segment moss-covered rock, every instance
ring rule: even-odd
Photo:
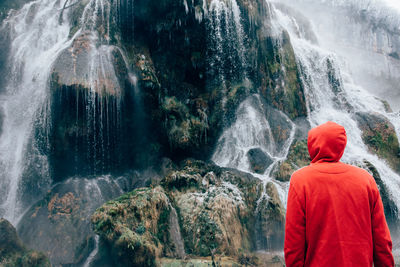
[[[360,113],[362,112],[356,114],[356,118],[359,126],[362,131],[362,138],[364,142],[368,147],[370,151],[374,153],[380,157],[386,160],[389,164],[395,171],[400,172],[400,150],[399,143],[394,127],[387,118],[377,113]]]
[[[198,147],[207,140],[207,131],[209,127],[206,113],[201,118],[190,115],[189,109],[186,105],[179,101],[174,97],[166,97],[162,104],[162,109],[165,118],[164,127],[166,131],[171,148],[190,149]]]
[[[295,140],[292,144],[289,150],[288,156],[285,160],[279,163],[273,172],[275,179],[282,181],[289,181],[292,173],[302,167],[307,166],[310,162],[307,144],[307,140]]]
[[[379,173],[375,166],[370,162],[366,160],[362,160],[364,161],[358,165],[368,171],[372,175],[376,182],[378,186],[384,208],[386,220],[387,220],[388,224],[392,231],[392,234],[398,234],[398,229],[399,231],[398,225],[399,221],[398,216],[398,208],[392,198],[384,182],[383,182]]]
[[[256,242],[258,250],[277,250],[283,248],[285,213],[286,212],[285,208],[281,202],[278,192],[275,185],[271,182],[267,182],[265,190],[266,196],[262,198],[258,206],[256,213],[257,217],[256,230]]]
[[[96,233],[112,247],[111,254],[115,262],[116,266],[154,266],[156,258],[161,256],[164,249],[164,245],[168,245],[169,240],[168,233],[168,221],[170,210],[169,200],[162,187],[148,188],[137,189],[114,200],[108,202],[97,210],[92,217],[92,222]]]
[[[43,199],[34,204],[29,208],[21,219],[18,228],[18,233],[25,244],[30,247],[44,252],[49,258],[52,264],[56,266],[63,265],[73,265],[82,264],[93,249],[95,244],[94,235],[90,221],[90,217],[98,206],[106,201],[116,197],[121,194],[121,190],[130,190],[138,186],[143,186],[145,182],[138,178],[128,175],[115,180],[106,176],[95,179],[72,178],[59,183],[48,192]]]
[[[231,170],[223,169],[211,164],[206,164],[202,162],[189,160],[184,163],[183,168],[172,173],[161,182],[171,188],[171,181],[174,181],[174,185],[169,193],[171,200],[176,206],[181,222],[181,228],[185,244],[186,251],[191,254],[205,256],[215,253],[229,255],[235,255],[240,249],[251,250],[253,246],[252,233],[253,214],[257,197],[260,193],[260,181],[246,174]]]
[[[179,231],[171,232],[171,211],[175,210],[186,253],[190,257],[195,255],[200,256],[228,255],[237,256],[239,252],[251,251],[255,246],[255,239],[253,233],[256,220],[255,212],[257,201],[261,196],[262,190],[262,182],[250,175],[236,170],[221,168],[213,164],[195,160],[189,159],[181,163],[180,167],[172,170],[161,180],[160,185],[153,188],[138,189],[104,205],[96,211],[92,218],[94,229],[109,246],[113,257],[127,266],[132,266],[139,263],[147,265],[165,256],[175,257],[177,248],[171,236]],[[276,230],[275,224],[282,224],[282,218],[277,215],[283,212],[276,189],[269,185],[266,193],[272,197],[267,201],[268,211],[264,217],[274,222],[268,226],[271,232]],[[274,235],[268,232],[267,239]]]
[[[50,263],[46,256],[43,253],[27,249],[17,235],[16,229],[5,219],[0,219],[0,241],[1,239],[0,248],[0,265],[6,267],[12,267],[16,266],[27,267],[51,267]]]

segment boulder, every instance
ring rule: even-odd
[[[49,258],[52,264],[56,266],[71,264],[82,264],[93,249],[95,244],[94,235],[91,226],[90,217],[95,210],[106,201],[110,199],[118,196],[126,190],[130,190],[138,186],[144,186],[145,182],[138,177],[128,175],[125,177],[113,178],[109,176],[105,176],[91,179],[79,178],[71,178],[54,186],[47,194],[44,198],[31,206],[22,218],[19,224],[18,232],[24,242],[28,247],[38,249],[44,252]]]
[[[360,128],[362,131],[362,138],[364,142],[368,147],[371,152],[386,160],[393,170],[400,172],[400,150],[399,143],[394,127],[388,119],[382,115],[377,113],[372,113],[360,112],[356,114],[356,119]]]
[[[270,166],[273,161],[268,155],[259,148],[252,148],[254,149],[250,149],[247,153],[248,161],[249,159],[251,169],[255,172],[261,174],[263,174],[268,167],[269,166]]]
[[[0,248],[0,265],[6,267],[22,266],[23,267],[49,267],[51,266],[49,261],[43,253],[27,249],[19,238],[17,234],[16,230],[8,221],[4,219],[0,219],[0,241],[1,239]]]
[[[138,189],[104,205],[96,211],[92,217],[93,226],[96,232],[104,242],[102,248],[108,247],[112,254],[104,257],[117,259],[126,266],[133,266],[138,263],[147,266],[164,257],[177,257],[179,248],[184,245],[185,257],[227,255],[236,257],[239,252],[249,252],[255,247],[254,226],[256,220],[255,213],[257,201],[261,196],[262,182],[258,179],[248,174],[235,170],[219,167],[213,164],[191,159],[181,162],[180,167],[170,171],[161,181],[159,186]],[[282,209],[277,192],[269,185],[267,189],[272,198],[268,202],[268,214],[262,218],[274,220],[283,220],[277,214],[282,214]],[[175,213],[178,224],[172,227],[171,214]],[[183,244],[179,245],[179,240],[183,240]],[[270,236],[264,238],[268,238],[273,234],[264,232]],[[171,231],[171,228],[180,228],[175,230]]]

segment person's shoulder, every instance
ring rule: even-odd
[[[371,174],[366,170],[357,166],[349,164],[343,163],[346,165],[347,165],[350,170],[354,172],[358,172],[359,173],[367,176],[371,176]]]
[[[306,178],[311,170],[310,165],[308,165],[306,166],[301,168],[292,173],[290,181],[293,183],[299,181],[300,181]]]
[[[357,166],[352,165],[348,164],[345,164],[348,166],[349,170],[349,171],[353,173],[359,177],[364,179],[368,181],[369,182],[375,182],[375,180],[371,174],[366,170]]]

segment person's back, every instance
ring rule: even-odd
[[[392,246],[389,230],[384,215],[382,202],[374,178],[367,172],[359,168],[339,162],[345,148],[347,140],[344,128],[332,121],[310,130],[308,138],[308,145],[310,156],[312,161],[310,165],[295,172],[291,177],[286,218],[284,247],[286,266],[372,266],[373,261],[376,266],[394,266],[393,256],[391,252]]]

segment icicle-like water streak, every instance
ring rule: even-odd
[[[5,21],[2,26],[4,31],[9,30],[11,35],[11,47],[9,59],[10,69],[10,74],[4,95],[1,98],[2,109],[4,113],[3,130],[0,140],[0,166],[1,170],[0,187],[2,191],[0,202],[0,215],[14,223],[16,223],[21,212],[18,202],[18,187],[24,167],[25,158],[30,156],[25,154],[28,142],[31,137],[35,115],[39,108],[44,105],[48,86],[48,81],[51,65],[61,51],[68,46],[69,25],[65,21],[60,25],[59,11],[62,7],[60,1],[45,0],[31,2]],[[43,179],[48,176],[45,163],[43,169]]]
[[[236,0],[231,0],[227,1],[221,0],[212,0],[207,7],[206,0],[204,0],[203,5],[204,13],[207,19],[207,24],[209,35],[209,42],[208,46],[209,50],[209,60],[211,76],[217,77],[217,84],[221,84],[224,88],[226,79],[234,78],[240,82],[247,78],[246,69],[247,68],[246,55],[245,36],[241,22],[241,15],[239,7]]]

